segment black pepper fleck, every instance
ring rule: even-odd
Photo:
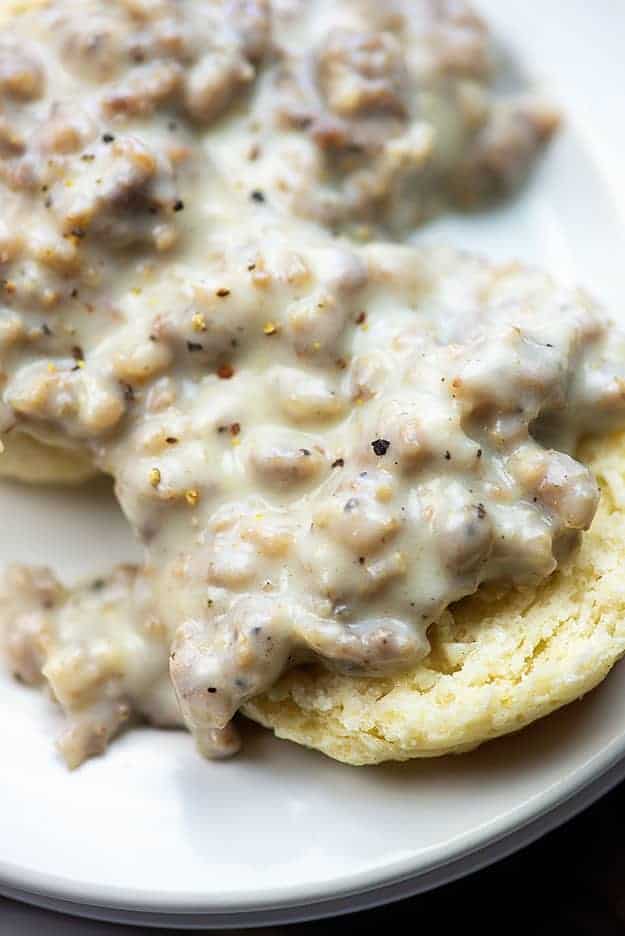
[[[479,519],[483,519],[486,515],[486,509],[483,503],[478,503],[477,506],[477,515]]]
[[[174,212],[179,212],[184,210],[185,206],[183,201],[179,199],[174,203],[174,204],[173,208]]]
[[[451,454],[449,450],[447,450],[444,456],[446,460],[451,460]]]
[[[106,133],[102,135],[102,141],[106,144],[112,143],[115,139],[115,138],[114,134]]]
[[[338,458],[332,463],[331,467],[334,468],[339,467],[343,467],[345,463],[343,458]]]
[[[186,343],[187,351],[191,352],[203,351],[203,344],[187,341]]]
[[[255,190],[251,192],[250,197],[252,200],[258,203],[263,203],[267,200],[263,192],[259,190]]]
[[[383,439],[375,439],[371,444],[374,452],[376,456],[380,457],[385,456],[390,446],[390,441]]]

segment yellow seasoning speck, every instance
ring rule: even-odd
[[[272,321],[269,321],[264,324],[263,331],[266,336],[272,336],[278,332],[278,325]]]
[[[185,498],[187,502],[191,506],[196,506],[199,500],[200,496],[198,489],[190,489],[185,492]]]
[[[161,478],[161,471],[157,468],[152,468],[149,475],[149,482],[152,487],[156,488],[160,484]]]
[[[58,370],[57,369],[56,365],[52,362],[48,362],[47,367],[48,372],[50,373],[54,373]]]
[[[321,345],[319,341],[314,341],[312,345],[313,352],[314,351],[319,351],[321,347]]]
[[[192,316],[192,327],[194,331],[198,332],[202,332],[206,330],[206,322],[204,316],[201,314],[197,313]]]
[[[231,445],[236,447],[240,445],[241,441],[238,437],[234,436],[236,437],[231,438]]]

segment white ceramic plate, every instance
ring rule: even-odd
[[[51,749],[59,718],[45,698],[0,677],[0,890],[46,902],[70,901],[77,911],[107,916],[151,913],[153,922],[228,925],[313,916],[372,903],[431,886],[493,858],[560,820],[622,774],[618,762],[625,752],[625,666],[619,666],[597,693],[521,734],[489,745],[474,754],[403,766],[351,769],[250,728],[243,755],[227,763],[211,764],[198,759],[186,734],[142,730],[124,736],[106,756],[69,775]],[[483,0],[481,7],[491,16],[506,44],[565,106],[569,125],[520,199],[494,214],[441,222],[427,230],[426,239],[452,238],[457,243],[502,257],[515,256],[545,265],[564,280],[578,280],[593,290],[618,314],[624,285],[625,195],[621,167],[625,144],[618,111],[625,75],[621,52],[625,38],[625,7],[610,0],[505,0]],[[133,555],[133,546],[110,495],[79,492],[53,494],[6,485],[0,491],[0,558],[51,563],[69,579]]]

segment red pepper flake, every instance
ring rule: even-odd
[[[77,345],[74,345],[71,350],[72,357],[77,361],[84,360],[84,356],[83,351],[81,347]]]
[[[217,372],[219,379],[231,379],[234,375],[234,368],[229,364],[224,364],[219,367]]]
[[[176,437],[170,436],[165,439],[166,443],[171,445],[176,444],[178,443],[179,439]]]
[[[223,298],[229,296],[231,291],[227,288],[220,288],[216,291],[216,295],[221,298]]]
[[[366,311],[361,311],[356,319],[356,324],[361,324],[365,322],[367,315]]]
[[[230,434],[233,436],[238,436],[241,430],[241,428],[240,423],[236,422],[232,424],[231,424],[229,428]]]
[[[343,358],[338,358],[335,363],[337,367],[341,370],[343,370],[347,368],[347,363],[345,359]]]
[[[371,443],[374,453],[379,457],[385,456],[391,444],[388,440],[382,439],[376,439]]]

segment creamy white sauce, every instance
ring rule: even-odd
[[[490,580],[521,587],[548,577],[592,520],[599,492],[590,473],[571,457],[580,433],[623,423],[625,341],[584,295],[558,289],[546,276],[515,267],[499,268],[451,251],[378,244],[355,246],[298,214],[346,229],[365,221],[400,230],[458,192],[459,181],[476,197],[514,181],[554,123],[536,104],[491,99],[489,36],[462,4],[394,3],[381,12],[371,3],[184,3],[162,0],[64,2],[17,21],[0,52],[0,165],[5,227],[0,233],[1,428],[87,448],[98,467],[114,476],[119,502],[146,549],[146,571],[121,570],[95,590],[89,584],[70,596],[42,572],[11,572],[0,600],[11,667],[29,682],[44,676],[71,720],[61,747],[71,765],[100,748],[133,710],[161,724],[185,720],[205,755],[230,754],[238,743],[230,721],[242,703],[267,689],[290,665],[315,659],[344,673],[380,674],[412,665],[428,652],[427,627],[450,604]],[[284,118],[300,98],[307,118]],[[279,181],[285,168],[297,179],[292,189]],[[405,155],[414,143],[423,149],[417,163]],[[284,94],[272,105],[277,82]]]

